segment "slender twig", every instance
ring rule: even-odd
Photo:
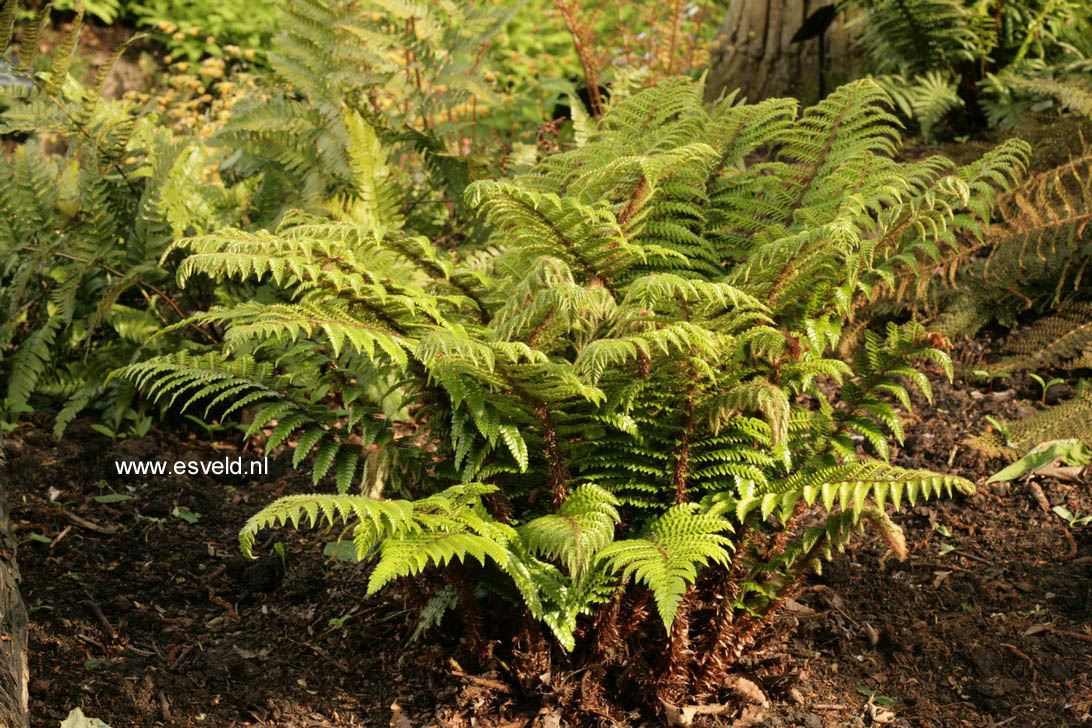
[[[73,125],[77,131],[89,141],[97,153],[101,154],[101,149],[99,148],[97,140],[93,138],[79,122],[78,120],[73,117],[66,107],[62,104],[52,95],[41,89],[39,89],[53,104],[57,106],[66,117]],[[120,176],[133,195],[137,198],[141,196],[124,171],[118,164],[116,159],[112,159],[107,155],[103,155],[108,161],[109,166],[115,170]]]
[[[187,326],[199,332],[211,343],[216,343],[216,338],[198,326],[187,321],[188,318],[167,293],[150,283],[141,279],[134,279],[134,283],[144,287],[151,291],[167,303],[178,316],[181,321],[187,322]],[[56,256],[87,265],[96,266],[114,275],[125,277],[122,272],[110,265],[101,261],[85,259],[62,251],[51,251]],[[35,252],[30,247],[24,246],[19,249],[28,252]]]

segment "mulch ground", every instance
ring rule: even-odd
[[[32,726],[53,728],[76,706],[118,728],[133,726],[550,726],[549,706],[516,705],[485,683],[456,675],[451,659],[458,656],[457,623],[409,645],[415,618],[394,593],[364,597],[365,568],[322,555],[322,543],[334,537],[275,530],[254,562],[238,555],[236,533],[249,515],[276,496],[310,490],[309,475],[290,469],[287,453],[274,457],[270,475],[250,480],[232,477],[117,477],[115,459],[205,460],[241,454],[237,445],[214,446],[178,428],[115,444],[79,422],[57,443],[43,418],[7,434],[5,480],[19,544],[23,594],[30,613]],[[907,562],[884,557],[886,542],[868,535],[828,565],[788,613],[789,637],[750,656],[744,669],[772,702],[755,725],[823,727],[880,725],[944,727],[1092,725],[1092,528],[1072,529],[1033,498],[1029,481],[983,486],[975,497],[921,503],[896,515],[912,546]],[[1013,379],[988,387],[936,380],[936,402],[907,421],[908,440],[895,457],[899,464],[957,473],[980,482],[1002,465],[970,451],[961,441],[985,426],[985,415],[1009,419],[1039,406],[1034,383]],[[1092,512],[1090,486],[1035,478],[1051,505]],[[708,725],[734,725],[730,714],[703,718]],[[284,562],[273,545],[283,543]]]

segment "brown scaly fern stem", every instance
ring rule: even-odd
[[[498,521],[505,524],[510,524],[513,517],[513,508],[510,501],[504,493],[504,488],[500,489],[483,497],[483,501],[490,507],[490,510]]]
[[[446,569],[446,577],[458,594],[460,615],[467,635],[468,643],[472,655],[481,665],[486,655],[486,644],[481,616],[482,612],[473,585],[467,575],[466,565],[452,561]]]
[[[648,589],[627,589],[623,598],[621,609],[621,614],[625,617],[619,626],[619,639],[627,640],[634,635],[651,616],[652,593]]]
[[[550,643],[544,635],[540,624],[525,609],[521,617],[520,627],[513,646],[513,667],[517,676],[525,689],[529,691],[541,683],[538,677],[549,671],[551,655]]]
[[[419,612],[424,608],[428,601],[428,596],[420,586],[415,579],[408,577],[400,577],[398,582],[401,592],[403,609],[415,612]]]
[[[728,664],[734,664],[738,662],[744,651],[752,645],[766,628],[772,625],[786,605],[787,601],[798,595],[800,584],[807,568],[826,541],[821,537],[810,549],[798,558],[791,576],[781,589],[776,600],[767,609],[765,614],[759,619],[741,620],[741,628],[726,656]]]
[[[688,693],[691,675],[690,669],[694,662],[694,652],[691,647],[690,630],[690,613],[696,605],[698,592],[694,584],[691,584],[681,599],[673,623],[667,657],[667,667],[657,684],[657,696],[662,703],[677,705],[680,698]]]
[[[624,587],[617,590],[611,602],[604,608],[598,611],[592,625],[592,651],[594,655],[594,661],[608,665],[621,661],[624,644],[622,637],[619,619],[625,592]]]
[[[627,223],[637,210],[648,187],[648,183],[646,178],[642,178],[634,190],[627,205],[617,219],[619,226],[624,229]]]
[[[675,490],[675,503],[684,503],[687,499],[686,485],[690,469],[689,458],[690,442],[695,426],[695,406],[696,386],[692,383],[688,390],[686,398],[687,415],[680,441],[673,477],[673,483]]]
[[[544,318],[535,328],[527,342],[528,346],[533,349],[537,348],[539,338],[542,334],[553,321],[556,310],[552,308]]]
[[[556,426],[553,422],[547,405],[518,386],[511,385],[512,392],[531,407],[541,422],[547,462],[550,472],[550,484],[552,492],[554,509],[559,508],[567,496],[569,477],[565,467],[565,458],[560,448]]]
[[[642,377],[648,377],[651,371],[650,360],[646,352],[638,348],[639,368],[639,372]]]
[[[624,235],[628,234],[627,224],[641,207],[643,197],[648,189],[647,178],[643,178],[634,189],[626,206],[616,219]],[[600,266],[608,270],[624,252],[618,251],[603,260]],[[608,244],[608,248],[614,250],[620,247],[617,242],[613,241]]]
[[[555,509],[561,506],[568,494],[567,488],[568,476],[563,465],[564,461],[559,445],[556,428],[549,413],[548,408],[543,404],[536,406],[535,411],[543,425],[543,436],[546,448],[546,452],[551,474],[550,478],[553,495],[553,505]]]
[[[748,541],[748,531],[743,527],[735,540],[734,558],[723,580],[723,598],[718,606],[712,623],[713,636],[704,652],[696,682],[697,689],[703,692],[710,691],[725,675],[730,666],[724,658],[734,650],[735,642],[734,602],[738,599],[743,581],[747,574],[747,564],[742,555]]]
[[[776,534],[774,545],[770,555],[771,557],[775,558],[781,555],[784,551],[798,524],[806,509],[805,502],[801,500],[796,503],[793,512],[785,523],[783,528]]]
[[[602,678],[605,671],[602,665],[597,665],[585,671],[580,684],[580,709],[588,713],[606,718],[617,725],[623,717],[618,710],[612,712],[609,702],[606,698],[606,690]]]
[[[800,571],[784,586],[777,600],[769,607],[764,615],[758,619],[747,619],[727,655],[729,664],[737,664],[744,651],[752,645],[766,628],[772,625],[786,605],[787,601],[798,594],[800,582],[803,577],[803,571]]]
[[[796,597],[807,566],[819,549],[818,543],[797,561],[798,566],[788,581],[782,588],[777,599],[761,619],[746,618],[735,621],[733,603],[738,597],[742,582],[746,574],[746,565],[741,555],[748,539],[747,531],[742,531],[736,542],[736,555],[725,581],[725,598],[718,609],[715,619],[715,636],[705,653],[695,685],[700,692],[711,692],[737,662],[742,655],[775,620],[786,605],[787,600]],[[790,537],[781,538],[781,534],[790,534],[805,510],[798,506],[773,544],[771,554],[781,555]]]

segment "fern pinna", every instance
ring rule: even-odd
[[[833,357],[854,292],[890,267],[934,254],[954,228],[981,225],[992,184],[1004,185],[1021,165],[1025,147],[1007,143],[988,160],[999,173],[980,184],[981,170],[934,159],[925,166],[893,161],[898,140],[883,92],[870,80],[848,85],[801,114],[793,100],[702,105],[702,84],[677,78],[616,102],[591,128],[583,145],[547,158],[525,176],[473,183],[466,195],[489,229],[488,253],[461,260],[413,233],[295,216],[269,234],[226,229],[180,242],[189,251],[179,275],[271,279],[293,292],[290,302],[217,307],[193,320],[223,328],[226,347],[221,356],[160,356],[125,368],[117,375],[175,401],[230,402],[255,409],[250,432],[268,431],[267,448],[296,438],[296,461],[312,453],[315,480],[334,472],[339,493],[283,497],[253,516],[241,531],[242,549],[250,555],[258,532],[281,523],[346,526],[361,558],[375,558],[369,592],[429,567],[444,567],[462,601],[475,599],[467,568],[547,626],[564,652],[593,666],[588,705],[601,705],[602,685],[636,681],[654,691],[611,691],[675,701],[686,691],[709,691],[762,631],[810,570],[866,523],[877,524],[900,557],[906,550],[884,507],[972,489],[963,478],[900,468],[887,462],[887,442],[903,435],[896,406],[908,404],[907,386],[930,392],[915,363],[927,358],[946,370],[947,360],[913,323],[866,335],[860,355],[848,363]],[[653,609],[659,626],[640,618]]]

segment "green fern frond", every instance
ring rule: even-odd
[[[711,562],[724,566],[730,561],[730,539],[720,534],[733,531],[733,524],[725,518],[699,512],[697,504],[681,504],[672,508],[649,524],[645,537],[618,541],[600,550],[598,556],[611,571],[621,572],[623,581],[632,577],[652,590],[658,611],[666,629],[669,634],[680,602],[688,584],[692,584],[697,577],[698,568]]]
[[[12,356],[11,377],[8,382],[6,398],[8,406],[19,408],[27,405],[31,395],[35,389],[39,379],[46,369],[51,358],[49,349],[61,325],[61,320],[53,317],[27,337]]]
[[[607,491],[593,484],[584,484],[573,490],[555,513],[546,515],[530,521],[519,528],[520,535],[529,550],[548,559],[561,559],[574,582],[579,583],[600,551],[613,541],[614,528],[620,519],[617,499]]]
[[[14,25],[16,14],[18,7],[18,0],[5,0],[2,9],[0,9],[0,56],[6,54],[12,39]]]
[[[759,508],[764,519],[779,509],[785,519],[801,498],[809,507],[819,501],[825,510],[830,511],[836,506],[861,512],[869,498],[882,511],[889,497],[896,510],[901,509],[904,497],[913,507],[919,498],[953,496],[955,492],[970,494],[974,492],[974,484],[961,477],[896,467],[881,461],[867,460],[797,474],[786,479],[772,482],[763,488],[743,493],[736,506],[736,517],[742,521],[750,511]]]
[[[58,96],[68,74],[72,61],[75,49],[82,26],[84,14],[84,3],[80,0],[75,0],[75,6],[76,14],[69,29],[63,37],[55,52],[45,89],[47,95],[54,97]]]

